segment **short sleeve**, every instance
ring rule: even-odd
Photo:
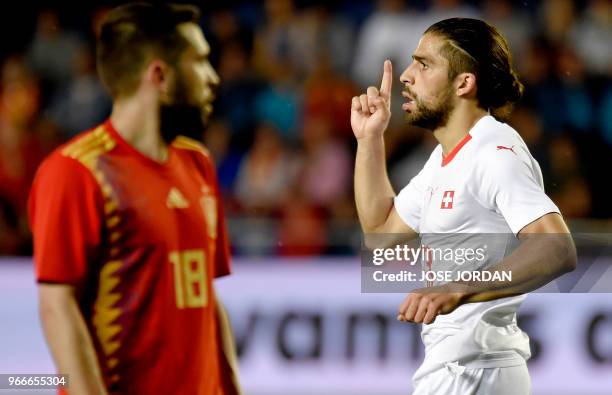
[[[481,155],[475,168],[476,175],[471,179],[480,184],[473,188],[480,201],[502,215],[514,234],[518,234],[522,228],[546,214],[551,213],[560,213],[559,209],[545,193],[543,186],[541,170],[537,163],[525,149],[518,148],[513,150],[498,150],[492,149]]]
[[[30,227],[33,235],[35,269],[37,281],[82,285],[87,274],[88,266],[95,258],[97,249],[101,242],[103,203],[101,192],[92,174],[81,164],[75,160],[55,153],[43,162],[36,174],[30,194],[28,205]]]
[[[427,164],[400,192],[394,199],[394,206],[401,219],[418,234],[421,217],[423,198],[425,191],[425,184],[424,180],[427,167]]]

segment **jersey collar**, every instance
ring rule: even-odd
[[[452,160],[466,143],[472,139],[472,135],[468,132],[464,138],[457,144],[449,154],[445,156],[443,152],[442,155],[442,159],[441,166],[443,167],[450,163]]]

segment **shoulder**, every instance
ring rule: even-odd
[[[171,144],[171,146],[179,151],[188,155],[194,156],[198,158],[207,162],[212,162],[212,157],[208,149],[200,142],[194,139],[188,137],[182,136],[178,136]]]
[[[53,182],[60,185],[65,181],[74,185],[84,182],[94,181],[96,172],[95,165],[97,158],[111,150],[115,146],[115,142],[105,129],[103,124],[92,129],[84,131],[57,148],[43,160],[37,171],[35,182],[39,182],[50,178],[56,180]]]
[[[530,154],[526,145],[516,130],[508,124],[499,121],[490,116],[480,124],[474,134],[476,145],[475,143],[474,158],[476,167],[497,167],[496,165],[512,164],[516,162],[525,163],[529,163]]]
[[[71,158],[87,166],[94,160],[100,156],[110,151],[116,146],[116,142],[104,123],[81,133],[57,149],[56,152],[63,157]]]
[[[178,136],[171,144],[171,146],[182,160],[191,165],[194,165],[196,169],[207,177],[216,177],[216,166],[211,153],[200,141],[183,136]]]

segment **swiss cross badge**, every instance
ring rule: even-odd
[[[444,191],[440,209],[452,209],[453,207],[453,202],[455,190],[449,190],[448,191]]]

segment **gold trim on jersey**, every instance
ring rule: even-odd
[[[209,152],[202,144],[195,140],[184,136],[179,136],[172,142],[171,146],[181,149],[185,149],[199,152],[208,157],[210,154]]]
[[[97,166],[99,157],[112,150],[117,144],[104,125],[101,125],[88,134],[68,145],[62,151],[63,155],[74,159],[83,164],[91,173],[100,187],[104,201],[104,221],[109,234],[110,258],[115,259],[119,252],[116,242],[120,239],[121,233],[115,229],[121,221],[121,217],[117,214],[118,204],[112,187],[108,182],[104,174]],[[98,293],[93,306],[92,322],[96,335],[106,359],[106,365],[111,371],[118,365],[119,361],[113,354],[121,347],[121,339],[115,336],[121,332],[122,326],[116,322],[122,312],[121,308],[113,306],[123,297],[117,288],[121,280],[118,271],[122,265],[121,260],[111,260],[103,265],[99,275]],[[118,381],[118,375],[112,374],[111,381]]]
[[[92,320],[99,341],[106,356],[113,354],[120,347],[120,342],[114,339],[115,335],[121,331],[121,326],[115,323],[116,319],[121,315],[121,309],[113,306],[120,300],[121,296],[115,289],[119,284],[120,280],[116,273],[123,263],[120,261],[108,261],[102,268],[100,272],[98,294],[94,304]]]
[[[102,125],[83,137],[78,139],[64,148],[62,151],[63,155],[77,160],[84,164],[92,171],[94,171],[94,161],[101,155],[111,150],[115,147],[116,143],[103,125]]]

